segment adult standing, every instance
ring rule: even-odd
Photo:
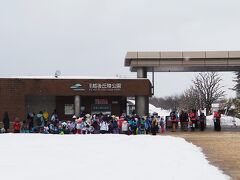
[[[214,112],[214,130],[217,131],[221,131],[221,122],[220,124],[221,119],[221,115],[219,111],[215,111],[217,112]]]
[[[5,133],[7,133],[10,126],[10,122],[8,114],[8,112],[4,112],[3,120],[4,130],[5,128]]]
[[[177,122],[178,124],[176,112],[174,111],[173,110],[170,114],[171,121],[172,125],[172,132],[176,132]]]
[[[194,131],[196,126],[197,116],[196,110],[195,109],[191,109],[193,110],[189,113],[189,117],[191,125],[191,131]]]
[[[200,113],[199,119],[200,123],[200,130],[203,131],[204,131],[204,130],[206,126],[206,115],[205,117],[204,113]]]
[[[188,129],[188,116],[187,112],[186,112],[182,110],[179,117],[181,126],[181,130],[183,131],[187,131]]]

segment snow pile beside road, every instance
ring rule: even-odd
[[[165,119],[165,116],[169,116],[170,115],[170,111],[161,109],[162,108],[158,108],[151,104],[149,104],[149,112],[150,114],[157,113],[158,113],[159,116],[164,116]]]
[[[234,126],[232,127],[236,126],[240,126],[240,119],[238,118],[229,116],[221,115],[221,125],[224,126]],[[213,115],[209,115],[211,116],[207,116],[207,125],[210,126],[214,126],[213,117]]]

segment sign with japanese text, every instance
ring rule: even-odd
[[[89,91],[121,91],[122,87],[122,84],[120,83],[89,83]]]

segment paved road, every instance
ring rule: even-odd
[[[168,132],[164,134],[174,136],[181,137],[185,138],[188,142],[191,142],[196,145],[202,148],[203,151],[206,155],[211,164],[212,164],[218,167],[235,180],[240,180],[240,129],[238,128],[224,128],[222,132],[215,132],[211,130],[213,129],[207,129],[207,131],[203,132],[196,131],[194,132]]]

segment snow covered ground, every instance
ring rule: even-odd
[[[146,135],[142,136],[108,135],[63,135],[21,134],[0,134],[0,177],[4,180],[28,180],[32,179],[37,180],[75,180],[79,179],[88,180],[131,180],[182,179],[187,180],[214,179],[218,180],[227,179],[231,179],[215,167],[209,164],[204,155],[199,148],[194,145],[187,142],[181,138],[166,136],[150,136]]]

